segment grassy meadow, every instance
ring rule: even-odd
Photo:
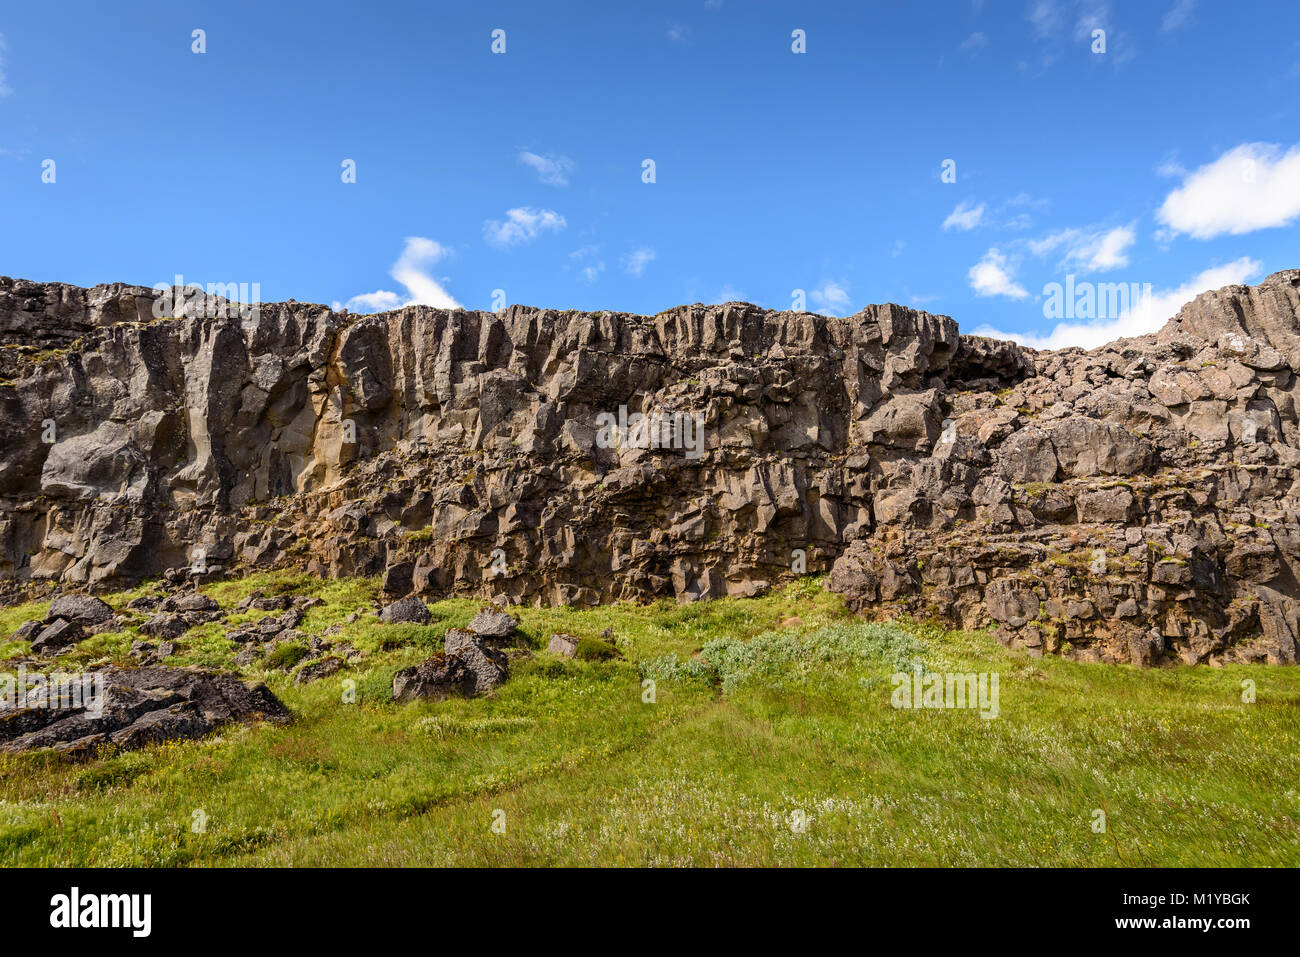
[[[366,656],[336,675],[298,686],[289,671],[245,669],[245,677],[263,679],[296,716],[289,727],[231,725],[205,741],[170,744],[74,764],[50,753],[0,755],[0,863],[10,866],[650,865],[1085,866],[1300,866],[1300,668],[1235,666],[1144,670],[1042,658],[1004,649],[987,632],[957,633],[911,622],[876,624],[853,616],[813,578],[764,597],[693,604],[515,610],[534,656],[513,665],[510,679],[487,698],[399,705],[391,697],[392,674],[440,649],[445,629],[466,624],[481,604],[466,599],[435,603],[432,626],[375,624],[375,580],[328,581],[278,573],[204,587],[226,609],[255,589],[321,597],[298,628],[310,637],[333,625]],[[999,673],[999,712],[891,708],[892,674],[918,662],[928,671]],[[227,667],[237,650],[223,636],[229,625],[209,624],[189,631],[168,663]],[[94,636],[59,661],[63,671],[105,660],[127,661],[135,623],[125,631]],[[595,638],[612,627],[617,656],[568,661],[543,651],[553,631]],[[34,604],[0,611],[0,636],[45,610]],[[118,609],[145,588],[106,598]],[[22,653],[24,644],[0,644],[0,658]],[[1244,679],[1255,682],[1255,701],[1243,702]]]

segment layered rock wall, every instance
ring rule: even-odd
[[[830,584],[859,606],[941,617],[969,627],[996,624],[1003,640],[1037,650],[1152,664],[1167,659],[1296,661],[1300,630],[1297,378],[1300,361],[1300,270],[1199,296],[1158,334],[1086,351],[1037,352],[960,333],[952,319],[885,304],[842,319],[735,304],[679,307],[652,317],[511,307],[498,314],[417,307],[361,318],[298,302],[261,305],[258,315],[153,319],[153,290],[115,285],[91,289],[0,279],[0,576],[14,584],[49,581],[105,587],[190,567],[211,576],[260,567],[300,567],[325,576],[384,573],[393,593],[482,593],[547,604],[755,594],[796,574],[831,571]],[[701,431],[663,430],[664,449],[607,425],[652,411]]]

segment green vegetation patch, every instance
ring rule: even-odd
[[[1300,668],[1235,666],[1149,670],[1071,661],[1004,648],[987,632],[952,631],[908,620],[880,623],[857,618],[813,578],[757,598],[698,603],[516,609],[527,655],[512,662],[510,679],[486,697],[397,705],[390,694],[393,674],[439,650],[445,628],[465,626],[483,602],[466,598],[434,603],[432,626],[384,626],[372,616],[379,593],[376,579],[321,582],[305,576],[266,574],[204,588],[229,611],[253,591],[320,597],[298,630],[350,642],[367,653],[339,673],[298,686],[288,673],[251,668],[295,714],[291,725],[230,725],[207,739],[156,746],[78,764],[49,753],[0,754],[0,859],[9,866],[452,865],[1298,866],[1300,853]],[[900,709],[890,706],[894,672],[909,672],[919,661],[926,672],[996,674],[1000,680],[998,717],[983,719],[977,709]],[[235,651],[216,624],[183,635],[177,661],[230,663]],[[555,631],[617,648],[618,657],[564,659],[541,652]],[[101,637],[84,655],[118,656],[144,615]],[[44,613],[36,604],[0,611],[4,627]],[[1242,701],[1246,680],[1256,685],[1254,702]],[[1100,809],[1108,827],[1093,830]]]

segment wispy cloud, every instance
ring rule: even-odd
[[[1064,23],[1062,12],[1055,0],[1035,0],[1029,6],[1026,16],[1033,27],[1036,35],[1041,39],[1046,38],[1058,32]]]
[[[1187,176],[1187,171],[1178,160],[1176,153],[1171,153],[1157,165],[1155,170],[1157,174],[1163,178],[1179,178]]]
[[[570,253],[569,257],[577,263],[584,264],[580,266],[578,275],[583,282],[589,285],[595,282],[605,269],[605,262],[597,257],[601,248],[597,245],[588,244]]]
[[[1136,48],[1125,31],[1115,28],[1109,4],[1103,0],[1033,0],[1027,9],[1026,16],[1039,47],[1037,66],[1048,68],[1067,52],[1071,33],[1067,27],[1072,19],[1074,24],[1072,34],[1075,48],[1117,66],[1134,58],[1136,54]],[[1092,51],[1093,34],[1097,29],[1105,32],[1105,54]]]
[[[827,281],[819,288],[812,290],[810,296],[815,309],[819,313],[836,316],[848,313],[851,307],[849,294],[846,285],[836,281]]]
[[[1188,26],[1192,21],[1197,0],[1177,0],[1174,6],[1165,13],[1162,19],[1162,32],[1173,32]]]
[[[429,268],[452,255],[450,248],[426,237],[408,237],[401,255],[389,274],[406,289],[405,295],[393,291],[381,290],[352,297],[346,304],[333,303],[336,310],[346,307],[349,311],[368,313],[382,312],[409,305],[420,304],[441,308],[461,308],[460,304],[429,273]]]
[[[946,230],[970,231],[981,224],[986,207],[983,203],[976,205],[971,200],[962,200],[954,209],[943,222],[942,228]]]
[[[575,164],[568,157],[560,155],[541,155],[528,151],[521,151],[518,157],[519,162],[535,170],[538,175],[539,181],[546,185],[559,186],[567,186],[569,182],[569,176]]]
[[[1047,201],[1035,198],[1024,192],[993,205],[969,199],[961,201],[941,224],[944,230],[969,231],[976,228],[986,228],[1012,230],[1023,230],[1032,226],[1033,218],[1031,212],[1041,211],[1050,205]]]
[[[1098,30],[1104,31],[1106,44],[1104,58],[1115,67],[1136,57],[1136,47],[1127,32],[1115,26],[1109,4],[1098,0],[1080,0],[1080,10],[1075,28],[1075,40],[1081,44],[1088,44],[1090,50],[1094,32]]]
[[[690,28],[684,25],[674,23],[670,25],[667,31],[667,37],[675,43],[684,44],[690,41],[691,33]]]
[[[1291,147],[1284,155],[1277,144],[1249,143],[1235,147],[1212,162],[1186,175],[1181,186],[1170,192],[1155,216],[1166,228],[1167,235],[1185,234],[1200,239],[1209,239],[1223,234],[1238,235],[1261,229],[1290,225],[1300,217],[1300,144]]]
[[[729,284],[725,284],[711,300],[709,304],[722,304],[730,302],[744,302],[748,300],[743,292]]]
[[[495,247],[504,249],[533,241],[545,232],[559,232],[568,226],[565,218],[555,211],[528,206],[508,209],[503,220],[486,220],[483,227],[483,234],[486,242]]]
[[[621,263],[625,272],[635,277],[643,276],[648,265],[656,256],[655,249],[648,247],[641,247],[622,257]]]
[[[1040,239],[1029,241],[1028,246],[1035,256],[1044,256],[1059,249],[1064,251],[1064,258],[1061,264],[1062,268],[1072,268],[1084,273],[1111,270],[1128,266],[1127,251],[1136,241],[1136,231],[1133,225],[1110,228],[1074,228],[1061,230]]]
[[[967,39],[960,44],[960,49],[967,52],[975,52],[988,46],[988,37],[982,32],[974,32]]]
[[[6,64],[5,59],[6,43],[4,34],[0,34],[0,97],[7,96],[13,92],[6,82],[6,77],[5,68]]]

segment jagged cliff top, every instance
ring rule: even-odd
[[[122,283],[105,283],[86,288],[58,282],[43,282],[0,276],[0,345],[32,346],[40,349],[61,348],[94,329],[121,323],[154,321],[153,304],[160,293],[154,288]],[[1213,342],[1221,332],[1241,331],[1277,346],[1273,337],[1284,344],[1284,355],[1300,357],[1300,331],[1286,329],[1286,308],[1294,302],[1300,279],[1300,268],[1273,272],[1257,285],[1230,285],[1198,295],[1154,335],[1165,336],[1181,331]],[[711,315],[735,308],[767,316],[812,316],[831,322],[838,318],[815,313],[769,310],[748,302],[736,301],[722,304],[681,304],[651,316],[615,311],[561,310],[521,305],[509,306],[505,314],[542,314],[562,317],[605,315],[651,323],[660,318],[697,310]],[[334,312],[328,305],[289,300],[261,305],[263,309],[287,309],[316,314],[327,313],[348,324],[388,313]],[[890,303],[869,305],[840,321],[878,320],[897,311],[952,322],[951,317]],[[1073,347],[1057,350],[1038,350],[987,337],[960,334],[962,339],[985,343],[977,347],[982,351],[1022,352],[1031,355],[1048,352],[1090,351]],[[416,304],[393,312],[411,310],[483,316],[496,314],[480,310],[441,310]],[[1262,320],[1248,329],[1240,326],[1240,316],[1250,313]],[[1252,308],[1243,310],[1237,303],[1249,299]],[[1096,348],[1111,348],[1126,341],[1122,339]]]

